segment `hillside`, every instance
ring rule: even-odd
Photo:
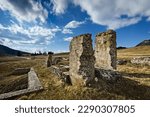
[[[116,50],[122,49],[126,49],[128,47],[124,47],[120,46],[116,48],[118,49]]]
[[[10,55],[13,56],[19,55],[19,56],[23,54],[28,54],[30,53],[19,51],[20,50],[15,50],[3,45],[0,45],[0,56],[6,56]]]
[[[138,47],[134,47],[125,49],[117,50],[118,58],[130,58],[142,56],[150,56],[150,46],[136,46]]]
[[[139,46],[150,46],[150,38],[149,40],[145,40],[140,43],[136,45],[136,47]]]

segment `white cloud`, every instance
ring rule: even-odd
[[[33,42],[36,40],[21,41],[23,40],[14,40],[7,38],[1,37],[0,44],[7,46],[14,49],[23,51],[32,53],[41,51],[42,52],[46,51],[46,47],[44,47],[40,45],[33,45],[35,46],[31,45],[36,42]],[[25,47],[24,44],[27,44]]]
[[[5,27],[1,24],[0,25],[0,30],[6,30],[10,31],[10,32],[15,34],[20,33],[24,35],[27,35],[29,37],[37,36],[46,37],[53,38],[54,37],[56,32],[61,31],[61,29],[60,28],[56,26],[55,28],[46,28],[39,26],[35,26],[27,28],[24,28],[23,26],[16,24],[12,24],[11,26]]]
[[[69,42],[74,38],[72,37],[68,37],[63,39],[65,40],[63,41],[69,41]]]
[[[71,21],[67,24],[65,25],[62,31],[63,34],[73,34],[73,33],[71,29],[77,28],[81,25],[85,23],[85,21],[78,21],[72,20],[74,21]]]
[[[38,41],[36,39],[28,40],[13,40],[9,38],[1,37],[1,43],[4,45],[8,46],[12,46],[13,47],[15,43],[15,47],[17,45],[21,46],[25,44],[27,44],[31,45],[36,43]]]
[[[48,17],[48,11],[42,7],[41,3],[33,1],[34,0],[0,0],[0,9],[4,11],[9,11],[10,15],[16,18],[16,20],[18,20],[20,22],[26,21],[27,22],[33,22],[31,21],[36,22],[37,20],[37,19],[41,21],[43,23],[45,22],[47,17]]]
[[[14,44],[13,41],[7,38],[2,38],[2,36],[0,42],[2,45],[11,46]]]
[[[148,0],[111,0],[95,0],[91,2],[91,0],[83,0],[85,1],[78,0],[74,0],[74,4],[77,5],[79,5],[83,11],[86,11],[89,16],[90,16],[92,21],[95,23],[100,24],[98,25],[103,25],[107,26],[107,28],[117,29],[123,27],[133,24],[134,24],[140,21],[143,16],[150,17],[150,1]],[[124,18],[122,18],[122,16],[127,16]]]
[[[93,23],[99,24],[100,25],[107,26],[107,28],[116,29],[117,29],[134,24],[138,23],[143,17],[147,17],[147,21],[150,21],[150,0],[92,0],[94,1],[88,0],[74,0],[66,2],[66,0],[62,4],[60,1],[62,0],[55,0],[55,4],[57,4],[57,6],[66,6],[64,7],[59,7],[59,10],[57,11],[62,11],[64,12],[59,12],[59,14],[63,14],[68,7],[69,2],[72,2],[74,5],[82,7],[81,8],[81,10],[86,12],[89,16]],[[70,25],[66,27],[71,27]]]
[[[13,24],[7,27],[4,27],[1,23],[0,26],[0,32],[1,32],[4,34],[0,36],[1,41],[0,42],[3,45],[5,45],[12,48],[17,49],[18,49],[30,52],[35,52],[35,50],[41,50],[48,45],[53,42],[53,38],[54,38],[56,33],[59,31],[61,31],[62,30],[58,27],[57,26],[53,28],[46,28],[39,26],[35,26],[26,28],[22,26],[17,24]],[[22,36],[19,36],[20,35]],[[30,49],[27,49],[28,48]]]
[[[127,26],[138,23],[141,19],[141,17],[134,17],[136,18],[126,19],[116,19],[113,21],[106,21],[102,23],[107,26],[108,29],[117,29]]]
[[[68,4],[68,0],[51,0],[51,1],[53,5],[53,11],[56,15],[65,13],[66,8],[67,10]]]
[[[80,25],[86,23],[83,21],[81,22],[73,20],[74,21],[69,22],[65,27],[66,29],[69,28],[76,28],[80,26]]]
[[[72,30],[64,28],[62,32],[64,34],[73,34]]]
[[[55,53],[58,53],[69,52],[69,49],[63,49],[65,50],[60,49],[62,50],[56,50]]]

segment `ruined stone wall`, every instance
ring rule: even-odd
[[[95,46],[95,59],[96,59],[95,63],[95,67],[99,68],[108,69],[116,69],[117,51],[116,53],[116,32],[112,30],[108,30],[107,32],[100,33],[96,35]]]
[[[52,64],[52,54],[49,54],[47,58],[47,67],[50,67]]]
[[[94,62],[94,52],[92,47],[92,43],[91,34],[83,34],[85,35],[81,35],[73,38],[70,44],[70,48],[69,63],[70,70],[69,71],[70,76],[72,83],[72,84],[76,84],[87,85],[92,81],[95,75]]]

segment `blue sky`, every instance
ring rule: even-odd
[[[0,44],[2,44],[15,49],[31,52],[46,51],[63,52],[69,50],[69,45],[72,38],[73,37],[81,34],[88,33],[92,34],[93,43],[94,45],[95,35],[100,32],[103,32],[109,29],[114,29],[117,33],[117,46],[122,46],[131,47],[146,39],[150,39],[150,0],[89,0],[0,0]]]

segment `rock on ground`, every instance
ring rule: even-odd
[[[137,64],[150,65],[150,57],[137,57],[139,58],[135,58],[131,59],[131,63],[133,64]]]
[[[95,77],[98,79],[103,79],[104,80],[112,83],[115,82],[120,78],[122,78],[122,75],[116,71],[114,70],[103,69],[95,68]]]

